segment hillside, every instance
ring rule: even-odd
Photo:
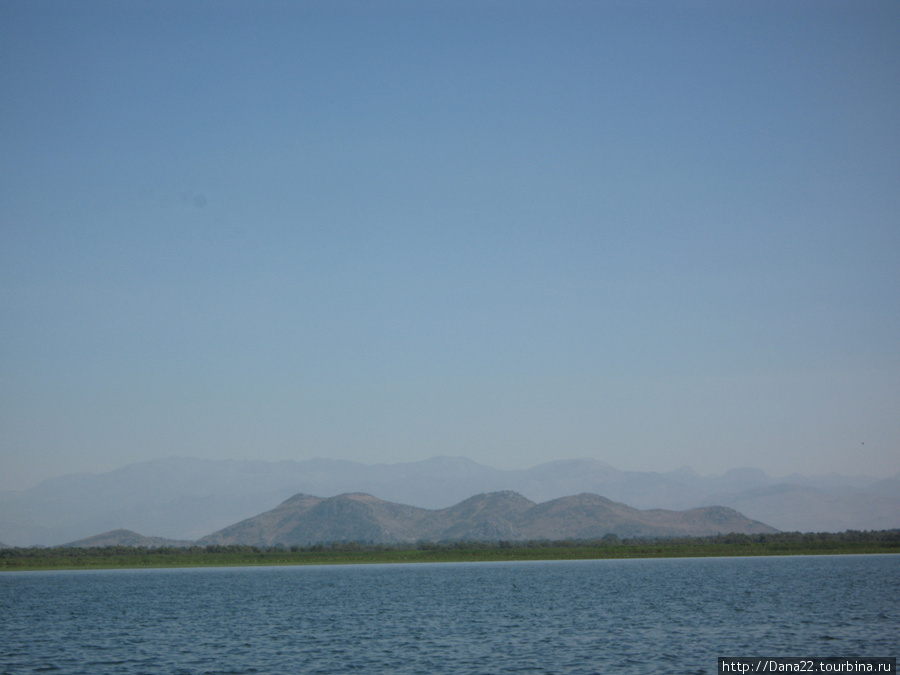
[[[132,531],[123,529],[119,529],[71,542],[63,545],[64,547],[85,548],[116,546],[142,547],[147,548],[191,546],[194,542],[174,540],[157,537],[144,536]]]
[[[722,533],[773,533],[777,530],[725,507],[706,507],[685,511],[639,510],[594,494],[583,494],[536,504],[513,491],[480,494],[446,509],[432,510],[389,502],[366,494],[346,494],[325,499],[301,494],[288,499],[276,508],[223,529],[199,540],[198,545],[221,545],[238,544],[262,546],[282,545],[286,546],[349,541],[388,543],[420,541],[503,540],[518,541],[547,539],[598,538],[611,534],[621,537],[706,536]]]

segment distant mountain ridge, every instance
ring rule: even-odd
[[[331,496],[350,493],[368,493],[389,501],[430,509],[444,509],[475,494],[511,490],[537,503],[581,493],[593,493],[638,509],[684,510],[706,506],[725,506],[784,531],[833,531],[900,528],[900,477],[797,476],[775,479],[756,469],[736,469],[717,476],[701,476],[687,468],[665,473],[622,471],[595,459],[558,460],[521,470],[500,470],[460,457],[437,457],[417,462],[372,465],[342,460],[320,459],[278,462],[198,459],[174,457],[132,464],[107,473],[70,475],[45,481],[25,491],[0,493],[0,540],[14,546],[55,545],[122,528],[177,540],[194,540],[265,511],[298,493]]]
[[[197,545],[226,545],[285,546],[340,542],[392,543],[423,541],[447,541],[596,539],[611,534],[621,537],[705,536],[730,533],[773,533],[777,530],[725,507],[705,507],[682,512],[657,509],[642,511],[593,494],[571,496],[536,504],[511,490],[477,495],[445,509],[432,510],[385,501],[368,494],[346,494],[324,499],[299,493],[275,508],[200,539]]]

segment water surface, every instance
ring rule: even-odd
[[[716,673],[718,656],[896,656],[900,642],[900,555],[874,555],[430,564],[27,572],[0,574],[0,672],[5,673],[386,673]]]

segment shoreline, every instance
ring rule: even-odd
[[[561,542],[520,543],[504,542],[477,542],[445,544],[423,544],[391,547],[350,543],[289,549],[277,548],[261,549],[253,546],[164,548],[138,548],[121,546],[90,549],[54,548],[0,549],[0,572],[56,570],[111,569],[152,569],[295,565],[454,563],[479,562],[724,557],[763,557],[774,556],[900,553],[900,530],[881,532],[862,532],[833,535],[824,539],[819,535],[777,535],[762,541],[724,541],[713,539],[644,541],[637,543]]]

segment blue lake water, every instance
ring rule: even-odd
[[[900,556],[896,555],[493,563],[326,566],[0,573],[0,673],[328,673],[534,673],[716,673],[718,656],[897,656],[900,639]]]

